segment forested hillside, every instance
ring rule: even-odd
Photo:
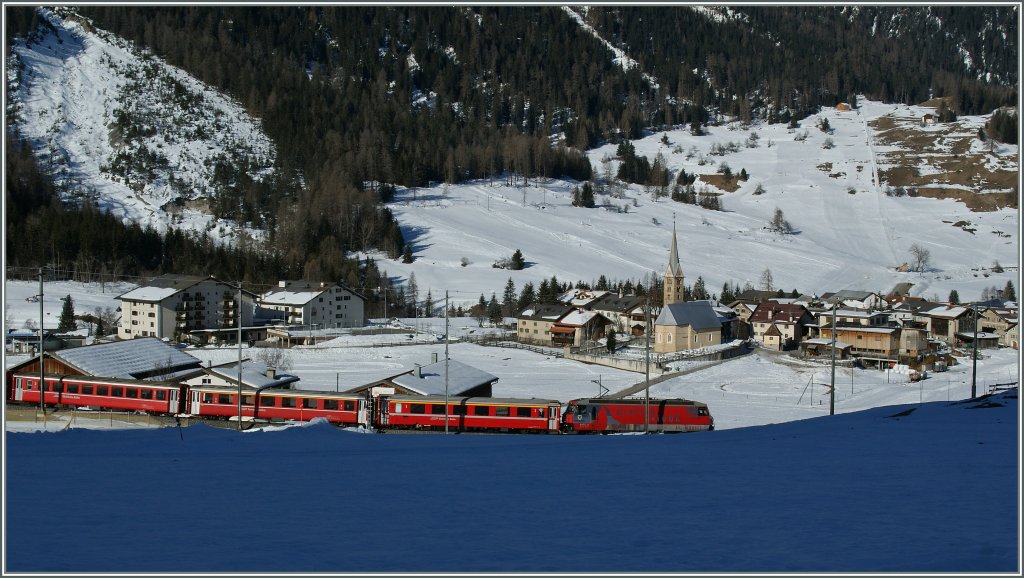
[[[229,170],[211,208],[219,218],[258,222],[268,229],[268,244],[246,248],[255,260],[276,265],[254,268],[269,277],[352,278],[361,268],[345,258],[346,252],[378,247],[397,259],[405,244],[397,222],[383,204],[398,186],[415,186],[480,178],[530,179],[544,176],[591,180],[595,174],[582,150],[603,143],[639,137],[644,129],[683,124],[698,126],[727,117],[785,123],[860,94],[883,101],[918,102],[933,96],[950,96],[959,114],[980,114],[1016,102],[1018,16],[1016,7],[741,7],[733,8],[606,6],[570,9],[560,7],[320,6],[120,6],[76,7],[88,30],[105,30],[129,40],[232,97],[261,122],[276,149],[273,178],[261,183]],[[28,38],[48,25],[32,7],[7,7],[7,55],[13,38]],[[45,253],[8,242],[8,255],[24,266],[57,260],[100,259],[99,255]],[[144,274],[187,268],[185,263],[135,257],[130,268]],[[8,205],[29,206],[10,196],[40,192],[18,187],[8,191]],[[18,129],[8,110],[9,131]],[[609,44],[626,56],[617,60]],[[75,246],[100,247],[96,240]]]

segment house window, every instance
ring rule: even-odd
[[[155,317],[155,313],[153,312],[149,312],[148,315],[148,317]]]

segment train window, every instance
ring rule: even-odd
[[[338,410],[338,400],[329,399],[325,399],[323,405],[323,409],[328,410]],[[345,402],[348,403],[350,402]]]
[[[112,386],[110,390],[110,395],[113,397],[123,397],[123,388],[121,387],[114,387]]]
[[[414,403],[410,405],[410,412],[416,414],[425,414],[425,404],[418,404]]]
[[[510,408],[506,406],[500,406],[495,408],[495,415],[498,416],[506,416],[506,417],[510,415]]]
[[[138,389],[136,388],[125,388],[125,397],[130,398],[138,398]]]
[[[483,406],[477,405],[479,406],[474,406],[474,415],[481,416],[485,416],[490,415],[489,408],[488,406]]]
[[[78,384],[68,384],[67,387],[67,392],[69,393],[73,393],[77,394],[79,392],[79,388]]]
[[[444,415],[446,411],[446,406],[443,404],[431,404],[431,413],[437,415]]]
[[[698,408],[698,415],[703,416],[709,415],[707,409],[702,407],[703,408]]]
[[[543,418],[545,415],[545,408],[538,408],[538,417],[539,417]]]
[[[283,397],[285,398],[281,398],[281,407],[296,407],[296,403],[295,398],[287,397]]]
[[[211,393],[203,393],[202,396],[202,403],[213,403],[213,394]]]
[[[277,398],[273,397],[265,396],[260,398],[260,405],[264,407],[275,407]]]
[[[349,400],[345,400],[343,406],[344,411],[355,411],[356,407],[356,405],[355,401]]]
[[[454,405],[452,408],[452,414],[457,415],[467,415],[467,406],[461,405]]]
[[[310,409],[317,409],[317,400],[314,398],[303,398],[303,408]]]
[[[531,408],[527,407],[516,407],[516,413],[517,417],[530,417],[531,413]]]
[[[162,401],[166,400],[166,391],[162,390],[157,390],[156,393],[156,399]]]
[[[101,396],[105,396],[109,395],[108,390],[108,386],[99,385],[101,386],[97,386],[97,395]]]
[[[140,389],[140,398],[142,399],[153,400],[153,390],[149,389]]]
[[[217,404],[232,404],[232,396],[229,394],[217,394]]]
[[[243,395],[242,400],[242,405],[245,406],[253,406],[254,402],[254,396],[250,395]]]
[[[82,385],[82,386],[81,390],[82,394],[89,395],[93,394],[94,389],[92,385]]]

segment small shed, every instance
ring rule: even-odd
[[[802,340],[799,345],[801,354],[805,357],[817,358],[824,357],[831,358],[831,351],[832,343],[831,339],[817,338]],[[841,360],[849,358],[851,355],[852,345],[841,341],[836,341],[835,345],[836,359]]]
[[[839,111],[847,111],[851,110],[851,108],[849,104],[844,102],[845,103],[840,103],[836,106],[836,110]]]

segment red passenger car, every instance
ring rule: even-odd
[[[46,375],[42,394],[46,405],[84,406],[100,408],[175,414],[181,412],[186,386],[175,382],[131,380],[82,376]],[[11,401],[39,404],[39,375],[19,373],[10,377]]]
[[[522,431],[555,433],[559,431],[559,416],[561,405],[558,400],[466,397],[467,398],[448,398],[448,431],[477,431],[510,432]],[[384,429],[422,429],[443,430],[445,426],[445,396],[419,396],[399,395],[378,398],[375,413],[375,426]]]
[[[649,404],[643,399],[576,399],[568,402],[568,406],[562,418],[563,430],[584,433],[599,433],[643,431],[647,428],[652,432],[684,432],[714,430],[714,421],[705,403],[682,399],[650,399]],[[645,421],[645,407],[648,416]]]
[[[255,390],[242,390],[242,418],[293,420],[308,421],[320,417],[339,425],[367,425],[367,420],[365,400],[357,395],[317,391],[282,389],[267,389],[259,392],[258,399]],[[238,414],[237,387],[205,385],[189,387],[187,412],[193,415],[206,417],[235,418]]]

